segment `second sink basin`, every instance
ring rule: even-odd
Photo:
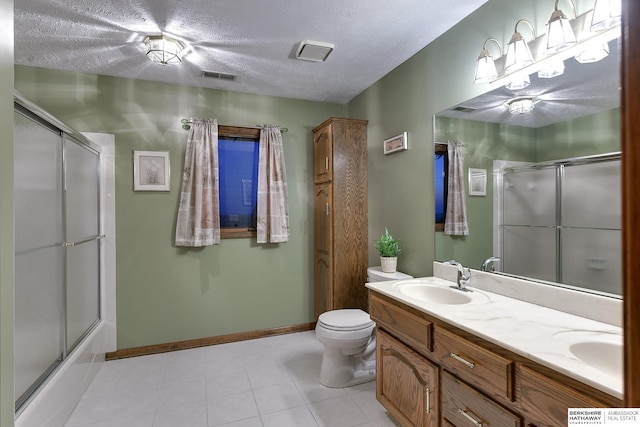
[[[423,301],[439,304],[453,305],[468,304],[485,296],[474,292],[465,292],[449,287],[450,282],[436,278],[424,278],[422,279],[412,279],[401,281],[394,285],[394,289],[403,295]]]
[[[623,347],[621,343],[605,341],[585,341],[572,344],[569,348],[570,352],[576,357],[585,363],[607,374],[617,378],[621,378],[623,374],[623,356],[622,351]]]

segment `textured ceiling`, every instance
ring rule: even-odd
[[[488,0],[361,0],[355,1],[333,0],[312,1],[292,0],[107,0],[21,0],[15,2],[15,64],[166,82],[195,86],[318,101],[346,103],[417,52]],[[146,35],[173,34],[189,46],[182,64],[163,67],[146,59],[143,41]],[[295,48],[302,39],[335,44],[335,49],[324,63],[295,60]],[[236,82],[200,77],[204,70],[238,75]]]

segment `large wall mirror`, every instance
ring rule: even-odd
[[[567,286],[618,298],[622,295],[620,149],[620,38],[608,41],[609,55],[595,63],[580,63],[572,58],[565,60],[565,74],[551,78],[541,78],[536,74],[530,75],[531,83],[526,88],[514,91],[502,86],[443,111],[434,117],[435,155],[450,141],[463,142],[464,176],[469,232],[467,236],[446,235],[436,227],[436,260],[454,259],[477,270],[490,257],[501,258],[494,263],[495,273],[522,276],[556,286]],[[486,170],[486,193],[470,196],[469,170]],[[510,112],[509,102],[522,99],[531,100],[534,108],[527,112]],[[443,181],[436,175],[436,187]]]

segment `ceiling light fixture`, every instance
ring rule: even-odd
[[[591,31],[599,31],[611,28],[620,24],[621,20],[621,0],[596,0],[593,11],[591,25],[590,27]]]
[[[559,0],[556,0],[554,10],[547,24],[547,54],[551,53],[555,53],[565,49],[575,44],[577,41],[576,37],[570,22],[562,11],[558,9]],[[577,17],[576,12],[575,5],[572,0],[568,0],[573,8],[575,18]]]
[[[498,74],[493,57],[490,54],[487,48],[487,42],[493,41],[498,47],[500,52],[500,56],[502,56],[502,45],[494,38],[488,38],[483,44],[482,50],[477,60],[474,83],[487,83],[495,80],[498,76]]]
[[[535,103],[534,98],[528,97],[524,97],[522,98],[515,98],[507,102],[507,105],[510,113],[515,114],[524,114],[530,112],[534,109],[534,105]]]
[[[506,84],[505,85],[506,88],[514,91],[523,89],[529,86],[530,84],[530,76],[525,74],[514,78]]]
[[[146,56],[152,61],[163,65],[167,65],[180,63],[182,59],[179,54],[185,49],[185,45],[178,40],[164,35],[158,36],[147,36],[144,41],[147,48]]]
[[[518,31],[518,25],[523,22],[528,24],[534,37],[534,39],[537,38],[533,25],[526,19],[519,19],[515,26],[515,31],[508,45],[505,66],[505,71],[510,72],[515,71],[525,67],[533,63],[533,58],[527,43]]]
[[[563,74],[565,69],[564,61],[560,60],[561,61],[547,63],[545,66],[538,71],[538,78],[551,78],[556,77]]]

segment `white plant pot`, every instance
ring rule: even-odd
[[[380,256],[381,264],[381,268],[383,272],[390,273],[396,272],[397,262],[397,257],[384,257]]]

